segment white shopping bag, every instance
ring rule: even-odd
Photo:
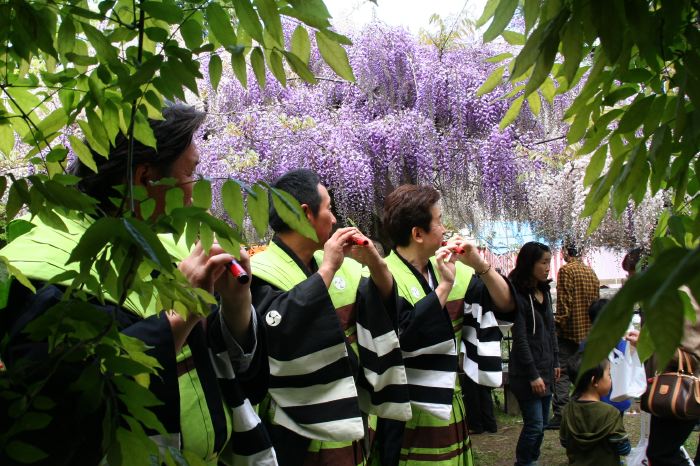
[[[647,381],[645,371],[636,351],[627,341],[624,353],[615,347],[609,357],[611,364],[610,370],[612,382],[612,390],[610,395],[610,399],[617,402],[632,398],[640,397],[647,389]]]
[[[645,412],[640,412],[640,439],[636,446],[632,448],[629,454],[625,458],[625,464],[628,466],[648,466],[649,464],[646,455],[646,451],[648,444],[649,431],[651,415]]]

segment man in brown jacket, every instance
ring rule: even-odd
[[[569,400],[570,381],[566,369],[569,358],[577,352],[582,341],[586,339],[591,325],[588,310],[591,304],[599,299],[599,281],[594,271],[582,262],[580,252],[576,246],[568,244],[562,249],[562,257],[567,263],[559,270],[557,280],[557,292],[555,322],[557,329],[557,338],[559,349],[559,367],[561,367],[561,375],[555,386],[552,405],[553,415],[546,428],[553,429],[559,429],[561,418],[561,411]]]

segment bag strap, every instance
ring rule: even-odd
[[[679,347],[677,350],[678,364],[678,365],[677,369],[679,374],[681,373],[685,373],[685,365],[684,367],[685,358],[683,352]]]

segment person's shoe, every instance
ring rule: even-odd
[[[554,415],[548,422],[545,426],[544,428],[547,430],[556,430],[560,429],[561,419],[561,418],[562,417]]]

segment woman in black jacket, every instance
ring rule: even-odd
[[[518,401],[523,417],[523,427],[516,448],[516,466],[533,465],[538,459],[543,438],[545,423],[548,418],[553,385],[559,375],[558,351],[548,279],[551,257],[550,248],[542,243],[528,242],[521,249],[517,257],[515,269],[508,275],[516,289],[519,312],[512,327],[513,344],[509,366],[509,381],[510,387]]]

